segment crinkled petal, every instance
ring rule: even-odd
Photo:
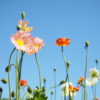
[[[96,85],[98,81],[98,78],[96,77],[94,78],[86,79],[86,85],[89,86]]]
[[[33,29],[33,27],[27,27],[25,31],[27,32],[31,32]]]
[[[26,20],[23,24],[23,28],[26,28],[28,25],[28,21]]]

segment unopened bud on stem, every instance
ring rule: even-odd
[[[5,78],[1,80],[3,81],[2,82],[5,84],[9,81]]]

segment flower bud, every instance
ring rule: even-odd
[[[5,84],[9,81],[5,78],[6,79],[2,79],[2,82]]]
[[[98,59],[96,59],[96,63],[98,63]]]
[[[9,72],[11,70],[11,66],[10,65],[10,69],[8,65],[5,69],[6,72]]]
[[[55,92],[51,91],[51,95]]]
[[[22,19],[24,19],[25,15],[25,11],[24,13],[23,11],[21,17],[22,15]]]
[[[20,29],[19,25],[17,25],[17,31],[21,30]]]
[[[3,90],[0,86],[0,92],[3,92]]]
[[[11,95],[14,99],[15,96],[15,94],[14,90],[11,94]]]
[[[72,97],[70,97],[70,100],[74,100],[74,98]]]
[[[80,86],[83,86],[83,83],[80,83]]]
[[[63,80],[60,82],[60,85],[66,82],[67,81]]]
[[[44,78],[44,82],[46,82],[46,78]]]
[[[89,41],[87,41],[85,42],[86,46],[87,48],[89,44]]]
[[[32,90],[29,86],[28,88],[28,92],[31,93],[32,93]]]
[[[54,68],[54,72],[55,71],[58,69]]]
[[[67,61],[67,65],[69,68],[70,62],[70,61]]]

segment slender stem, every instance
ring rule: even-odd
[[[51,100],[52,100],[52,93],[51,95]]]
[[[47,89],[46,90],[46,91],[53,88],[60,86],[60,84],[55,86],[54,86]]]
[[[46,89],[46,83],[45,85],[46,82],[44,80],[44,86]]]
[[[3,80],[1,79],[0,79],[1,82]]]
[[[54,75],[55,79],[54,77],[55,83],[55,100],[56,100],[56,71],[54,71]]]
[[[35,58],[38,66],[39,74],[40,86],[40,91],[41,89],[41,74],[39,64],[37,59],[37,55],[35,53]]]
[[[85,70],[85,74],[84,87],[84,100],[85,100],[85,96],[86,86],[86,78],[87,68],[88,56],[88,47],[86,47],[87,54],[86,55],[86,65]]]
[[[96,96],[93,89],[93,85],[92,87],[91,85],[94,97],[95,100]]]
[[[0,94],[0,100],[1,100],[2,92]]]
[[[73,93],[73,100],[74,100],[74,91]]]
[[[11,100],[11,91],[10,78],[10,71],[8,71],[8,77],[9,89],[9,100]],[[12,55],[16,48],[16,46],[12,51],[10,55],[9,61],[9,65],[8,63],[9,68],[7,69],[10,69],[10,64]]]
[[[86,89],[85,91],[86,95],[86,100],[88,100],[87,93]]]
[[[63,46],[61,46],[62,52],[63,57],[64,61],[67,74],[67,78],[66,79],[68,78],[68,85],[69,87],[70,79],[69,81],[68,69],[65,58],[63,50]],[[69,100],[70,98],[70,90],[69,92]]]
[[[61,96],[61,100],[62,100],[63,96],[62,94]]]
[[[19,51],[17,49],[17,51],[16,64],[16,100],[20,99],[19,100],[21,99],[17,98],[21,95],[19,93],[18,95],[19,89],[19,74],[18,76],[19,72],[18,74],[19,70],[18,67],[19,69],[18,63],[18,59]]]
[[[25,92],[22,98],[22,100],[24,99],[24,96],[29,92]]]
[[[82,95],[82,100],[83,100],[83,87],[81,85]]]
[[[25,85],[24,84],[20,90],[20,94],[22,90],[22,89],[26,86],[30,87],[28,86],[30,85],[25,84]]]

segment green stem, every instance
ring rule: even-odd
[[[9,100],[11,100],[11,91],[10,78],[10,71],[8,73],[8,77],[9,89]],[[10,55],[9,62],[8,66],[9,66],[8,70],[9,68],[10,70],[10,65],[12,55],[16,48],[16,46],[12,51]]]
[[[51,95],[51,100],[52,100],[52,93]]]
[[[0,100],[1,100],[2,92],[0,94]]]
[[[86,89],[85,91],[86,95],[86,100],[88,100],[87,93]]]
[[[86,65],[85,70],[85,74],[84,87],[84,100],[85,100],[85,96],[86,84],[86,78],[87,68],[88,56],[88,47],[86,47],[87,54],[86,55]]]
[[[40,86],[40,91],[41,89],[41,74],[39,64],[37,59],[37,55],[35,53],[35,58],[38,66],[39,74]]]
[[[17,99],[21,100],[19,99],[20,95],[19,93],[18,95],[19,89],[19,71],[18,67],[19,69],[18,63],[18,59],[19,51],[17,49],[17,51],[16,64],[16,100],[19,100]]]
[[[53,88],[60,86],[60,83],[59,85],[51,87],[47,89],[46,90],[46,91]]]
[[[29,92],[25,92],[22,98],[22,100],[24,99],[24,96]]]
[[[25,85],[24,84],[20,90],[20,94],[22,90],[22,89],[26,86],[30,87],[28,86],[30,85],[25,84]]]
[[[68,85],[69,87],[70,79],[69,81],[68,69],[65,58],[63,50],[63,46],[61,46],[62,53],[64,61],[67,74],[67,78],[66,79],[68,78]],[[70,98],[70,90],[69,92],[69,100]],[[66,86],[66,85],[65,84],[65,86]]]
[[[92,87],[91,85],[94,97],[95,100],[96,96],[93,89],[93,85]]]
[[[82,95],[82,100],[83,100],[83,87],[81,85]]]
[[[54,71],[54,75],[55,79],[54,77],[55,83],[55,100],[56,100],[56,71]]]
[[[61,100],[62,100],[63,96],[62,94],[61,96]]]

